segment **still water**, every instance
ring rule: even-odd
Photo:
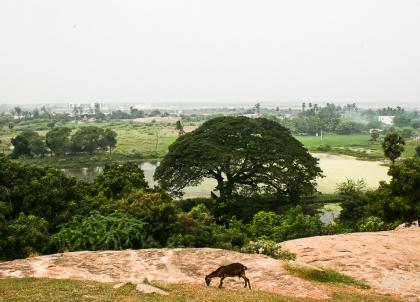
[[[351,179],[364,179],[369,188],[376,188],[381,180],[389,181],[389,177],[387,174],[388,168],[384,166],[379,162],[361,161],[349,156],[333,155],[318,153],[312,154],[319,159],[319,164],[325,177],[317,180],[318,186],[318,190],[323,193],[334,193],[337,184],[346,180],[346,178]],[[75,168],[63,169],[64,172],[69,175],[85,181],[92,181],[96,176],[102,172],[103,166],[95,166],[97,167]],[[210,179],[205,179],[200,185],[193,187],[189,187],[185,189],[185,197],[209,197],[211,189],[212,191],[216,184],[214,180]],[[140,164],[141,168],[144,172],[149,185],[154,186],[153,174],[159,162],[157,161],[147,161]]]

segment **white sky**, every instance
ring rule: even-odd
[[[397,103],[420,104],[420,0],[254,0],[189,0],[112,1],[108,0],[0,0],[0,103],[88,102],[93,101],[118,102],[185,102],[205,105],[224,102],[297,102],[306,101],[319,102],[328,101],[380,104]]]

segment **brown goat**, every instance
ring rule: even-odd
[[[205,279],[207,286],[210,284],[212,278],[218,277],[222,278],[220,280],[219,288],[221,288],[223,283],[224,278],[229,277],[234,277],[238,276],[239,278],[243,278],[245,281],[245,288],[246,288],[248,284],[249,289],[251,289],[250,282],[248,278],[247,278],[245,274],[245,270],[248,268],[240,263],[233,263],[225,266],[221,266],[215,271],[206,276]]]

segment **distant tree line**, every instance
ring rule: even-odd
[[[105,129],[94,126],[87,126],[78,128],[73,134],[71,129],[67,127],[55,127],[46,133],[45,139],[36,132],[32,130],[25,130],[10,141],[14,147],[11,156],[13,158],[18,158],[23,156],[30,157],[38,156],[42,157],[49,153],[59,156],[70,153],[70,154],[85,153],[92,154],[97,150],[108,150],[110,154],[117,143],[117,133],[110,129]]]

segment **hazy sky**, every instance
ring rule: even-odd
[[[299,102],[304,101],[321,102],[325,101],[394,104],[399,103],[420,104],[420,0],[275,0],[271,1],[221,0],[147,0],[118,1],[102,0],[0,0],[0,103],[87,102],[95,101],[118,102],[186,102],[205,105],[224,102]]]

